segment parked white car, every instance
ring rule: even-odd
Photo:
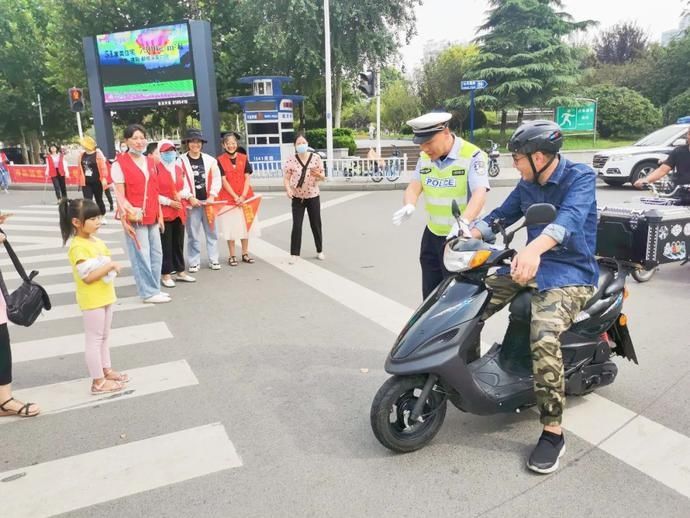
[[[680,145],[687,145],[686,136],[690,123],[683,117],[678,123],[661,128],[646,136],[631,146],[608,149],[594,155],[592,164],[601,179],[609,185],[618,186],[628,183],[632,183],[646,176],[658,167],[660,160],[664,160],[673,148]]]

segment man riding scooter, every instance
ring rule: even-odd
[[[530,341],[535,393],[543,431],[527,463],[528,468],[539,473],[551,473],[558,468],[560,458],[565,452],[565,443],[561,423],[565,399],[564,374],[560,337],[569,327],[595,291],[598,282],[599,270],[595,257],[597,221],[596,190],[596,174],[588,165],[570,162],[559,154],[564,136],[555,122],[538,120],[524,123],[511,136],[508,147],[512,154],[514,165],[520,172],[522,179],[501,206],[471,225],[471,236],[489,241],[495,238],[491,225],[498,219],[504,228],[518,221],[532,204],[549,203],[557,208],[556,220],[546,226],[536,225],[528,227],[528,244],[512,259],[510,271],[487,278],[487,284],[493,293],[483,318],[487,318],[505,306],[527,287],[534,290],[531,305]]]

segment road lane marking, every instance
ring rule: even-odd
[[[35,360],[57,357],[84,352],[84,332],[75,334],[59,336],[43,339],[12,343],[13,364]],[[113,328],[110,335],[109,348],[113,348],[135,344],[140,344],[174,338],[165,322],[154,322],[144,324]]]
[[[59,253],[33,256],[24,256],[20,257],[21,263],[31,265],[31,269],[39,269],[42,263],[61,261],[68,263],[68,248],[65,248],[63,252]],[[110,250],[112,257],[124,255],[125,253],[124,249],[120,248],[114,248]],[[9,266],[13,264],[10,258],[0,260],[0,266]]]
[[[67,304],[53,307],[51,310],[43,312],[34,323],[34,325],[44,322],[78,317],[82,317],[82,311],[77,304]],[[117,300],[113,307],[113,311],[116,312],[152,308],[156,304],[151,304],[143,303],[139,297],[125,297]],[[14,326],[16,325],[10,322],[7,325]]]
[[[61,514],[214,473],[242,466],[241,460],[221,423],[215,423],[197,427],[22,468],[0,474],[0,483],[3,487],[2,510],[3,516],[18,518],[41,518]]]
[[[90,390],[92,379],[88,378],[77,379],[48,385],[32,387],[14,391],[13,396],[21,401],[38,401],[41,408],[41,416],[44,416],[111,403],[199,384],[198,380],[185,360],[171,362],[124,370],[130,376],[131,380],[121,392],[98,395],[91,395]],[[24,419],[20,417],[6,416],[0,420],[0,426]]]

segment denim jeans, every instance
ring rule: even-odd
[[[143,300],[160,293],[160,283],[162,263],[162,254],[161,239],[158,224],[150,225],[133,225],[140,248],[138,249],[133,239],[126,235],[125,239],[138,294]]]
[[[212,228],[208,221],[204,207],[193,207],[188,212],[186,225],[187,241],[186,253],[188,266],[195,266],[200,265],[200,248],[201,228],[202,226],[205,235],[207,252],[209,262],[214,263],[219,262],[219,256],[217,244],[217,232],[215,226]]]

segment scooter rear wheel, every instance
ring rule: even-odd
[[[424,405],[422,414],[423,422],[412,422],[409,417],[426,381],[426,376],[394,376],[387,380],[378,391],[372,404],[370,415],[372,430],[378,441],[387,448],[393,451],[403,453],[411,452],[422,448],[433,439],[440,429],[444,421],[447,408],[447,401],[444,395],[432,390]]]
[[[647,282],[652,279],[656,272],[658,268],[653,268],[649,270],[634,270],[631,275],[638,283],[642,283]]]

